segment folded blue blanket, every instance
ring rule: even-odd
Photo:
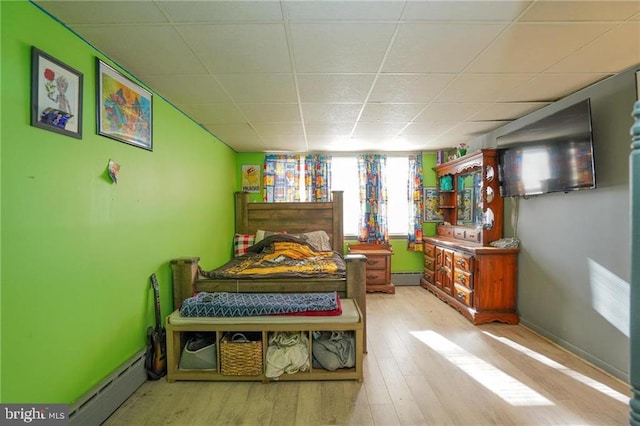
[[[213,293],[201,292],[194,296],[186,299],[180,309],[181,317],[229,317],[274,315],[313,311],[330,311],[338,309],[338,297],[336,292],[322,293],[233,293],[225,292]]]

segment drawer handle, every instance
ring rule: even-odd
[[[460,258],[457,259],[457,264],[461,266],[464,266],[465,264],[465,260]]]
[[[373,279],[377,278],[377,275],[367,275],[366,278],[369,279]]]
[[[457,297],[463,299],[465,299],[465,293],[460,291],[457,292]]]
[[[432,266],[432,263],[430,262],[425,262],[425,266],[430,267]]]
[[[377,261],[367,261],[367,265],[374,265],[378,263]]]
[[[460,274],[457,275],[459,281],[464,284],[466,284],[466,277],[464,275]]]

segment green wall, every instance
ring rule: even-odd
[[[171,312],[170,258],[201,255],[203,267],[214,267],[229,259],[233,228],[233,192],[237,187],[236,154],[161,98],[154,95],[154,148],[151,152],[96,135],[95,76],[95,56],[105,58],[30,2],[1,2],[1,175],[1,312],[1,401],[8,403],[72,403],[145,346],[146,328],[154,323],[150,273],[158,273],[163,316]],[[30,126],[30,52],[33,45],[84,74],[83,113],[83,138],[79,140]],[[105,173],[109,158],[121,163],[119,183],[113,185]]]

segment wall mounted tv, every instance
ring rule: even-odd
[[[554,192],[566,192],[585,189],[592,189],[596,187],[591,118],[590,100],[586,99],[529,125],[497,138],[499,150],[499,172],[501,196],[506,197],[528,196]]]

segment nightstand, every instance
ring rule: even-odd
[[[347,244],[348,253],[359,254],[365,255],[367,259],[366,264],[366,292],[382,292],[395,294],[395,286],[391,282],[391,258],[393,251],[390,245],[382,244],[357,243],[357,244]]]

